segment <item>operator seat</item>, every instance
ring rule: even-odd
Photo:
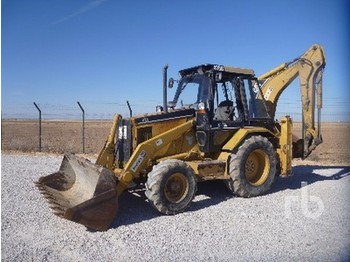
[[[221,121],[225,121],[232,120],[234,111],[233,101],[227,100],[220,102],[219,106],[218,107],[215,111],[214,120]]]

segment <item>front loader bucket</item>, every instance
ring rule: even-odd
[[[35,184],[44,197],[48,200],[50,207],[56,215],[78,223],[82,224],[91,229],[103,231],[108,229],[116,215],[118,207],[118,198],[116,188],[118,181],[113,172],[101,166],[93,164],[88,160],[71,154],[64,156],[61,166],[58,172],[40,178]]]

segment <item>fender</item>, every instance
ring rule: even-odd
[[[219,154],[218,159],[226,162],[225,174],[229,176],[228,171],[228,164],[229,164],[228,160],[230,155],[234,149],[238,148],[245,138],[246,138],[251,134],[257,135],[258,134],[265,134],[271,137],[276,137],[276,134],[273,133],[269,130],[265,128],[261,127],[246,127],[239,129],[232,137],[223,147],[221,153]]]

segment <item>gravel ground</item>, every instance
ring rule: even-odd
[[[62,156],[37,154],[25,155],[2,154],[1,191],[1,256],[3,261],[196,261],[350,261],[350,207],[349,203],[350,167],[338,166],[324,166],[318,162],[295,166],[293,170],[295,176],[288,178],[278,178],[271,193],[251,199],[234,198],[221,181],[199,183],[197,195],[188,211],[174,216],[161,216],[146,203],[143,191],[128,192],[123,194],[120,200],[119,216],[114,222],[112,228],[105,232],[90,232],[83,226],[60,218],[52,214],[45,201],[34,187],[34,183],[39,177],[58,170]],[[307,186],[301,187],[302,181],[308,182]]]

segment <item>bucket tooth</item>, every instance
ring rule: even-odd
[[[43,195],[43,197],[49,201],[53,200],[53,198],[51,196],[47,195]]]
[[[44,197],[52,197],[52,194],[46,191],[43,191],[42,194]]]
[[[57,204],[52,204],[48,206],[54,211],[58,211],[57,212],[59,211],[64,213],[66,210],[66,209],[62,207]]]
[[[41,184],[39,184],[37,185],[36,186],[39,191],[46,191],[46,189],[44,185]]]
[[[61,203],[58,201],[54,199],[48,198],[46,198],[50,206],[50,203],[52,205],[61,206]]]
[[[59,211],[55,210],[52,212],[55,216],[56,215],[60,217],[64,218],[64,215],[65,211]]]

